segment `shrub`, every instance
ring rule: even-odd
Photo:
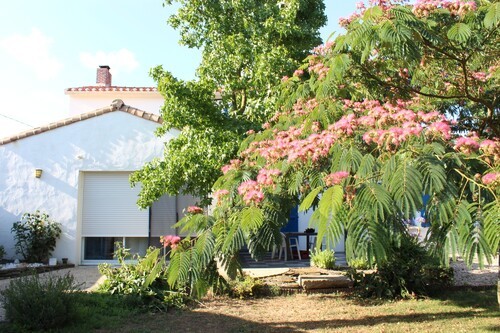
[[[249,275],[242,275],[244,276],[239,276],[235,279],[230,281],[229,285],[230,291],[231,296],[236,297],[242,299],[251,297],[266,296],[270,293],[266,285],[260,280],[253,277]]]
[[[167,282],[166,267],[165,258],[160,255],[160,249],[151,247],[147,250],[147,254],[143,257],[136,255],[132,257],[128,249],[124,248],[121,243],[116,243],[116,247],[115,256],[120,264],[117,268],[107,264],[100,264],[99,269],[100,273],[106,276],[106,280],[99,286],[99,291],[111,294],[126,295],[135,295],[140,297],[145,305],[147,305],[157,310],[167,310],[172,307],[179,308],[183,306],[187,301],[186,293],[171,290]],[[128,263],[126,259],[135,259],[137,263]]]
[[[363,270],[371,268],[367,260],[363,258],[354,258],[349,261],[349,266],[354,269]]]
[[[60,224],[50,220],[48,214],[37,211],[34,213],[27,213],[23,214],[21,221],[15,222],[11,230],[14,234],[16,253],[22,255],[27,262],[42,262],[47,260],[54,249],[57,241],[61,233],[61,229]]]
[[[436,259],[431,256],[426,249],[419,244],[414,238],[403,238],[399,244],[393,244],[392,248],[392,252],[388,260],[380,265],[376,272],[369,274],[359,273],[355,271],[351,271],[351,277],[355,282],[357,288],[361,296],[366,297],[391,298],[407,298],[424,295],[433,289],[438,289],[450,285],[453,279],[453,270],[449,268],[440,267]]]
[[[57,277],[50,275],[41,277],[37,274],[27,275],[11,280],[9,286],[4,290],[0,292],[0,295],[4,305],[6,318],[16,326],[21,329],[36,330],[46,330],[65,326],[75,315],[74,304],[71,292],[79,287],[75,282],[73,276],[69,274]]]
[[[335,265],[335,253],[333,250],[327,249],[322,251],[317,249],[315,249],[311,251],[311,260],[310,258],[311,265],[320,268],[329,269],[333,269]]]

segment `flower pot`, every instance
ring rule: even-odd
[[[68,262],[68,258],[62,258],[62,264],[66,265]]]

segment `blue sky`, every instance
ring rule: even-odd
[[[113,85],[128,86],[155,86],[154,82],[148,75],[149,69],[159,64],[179,78],[188,80],[193,78],[200,59],[199,51],[180,46],[178,32],[166,25],[166,20],[175,9],[162,6],[162,0],[48,0],[42,1],[28,0],[0,1],[0,93],[2,106],[0,110],[0,138],[63,118],[68,116],[67,98],[64,94],[64,88],[95,84],[96,65],[109,64],[112,70]],[[357,0],[325,0],[328,25],[320,31],[324,40],[334,31],[340,30],[337,24],[339,17],[347,16],[354,11]]]

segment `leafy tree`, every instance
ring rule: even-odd
[[[312,47],[321,42],[318,29],[325,24],[324,5],[321,0],[290,0],[279,2],[273,0],[257,1],[235,0],[206,1],[166,0],[166,6],[176,2],[180,5],[177,13],[169,18],[169,24],[180,31],[182,44],[189,47],[202,49],[202,60],[197,72],[198,80],[186,82],[178,79],[160,66],[151,71],[152,77],[157,81],[159,90],[165,98],[162,114],[164,122],[157,134],[162,135],[173,128],[181,131],[178,137],[169,141],[166,145],[163,159],[153,161],[132,176],[132,182],[141,182],[143,188],[139,201],[140,205],[147,206],[165,193],[173,195],[180,192],[197,196],[207,203],[213,184],[221,174],[220,168],[236,155],[240,143],[249,129],[260,129],[260,124],[267,120],[273,108],[269,107],[274,99],[272,89],[284,74],[290,74]]]
[[[389,260],[402,241],[409,237],[406,222],[423,206],[422,193],[431,197],[425,209],[432,226],[426,237],[429,251],[446,266],[450,255],[461,254],[470,265],[476,255],[481,265],[498,251],[500,238],[500,142],[494,125],[497,108],[499,68],[492,54],[498,39],[500,15],[498,2],[420,1],[412,5],[379,0],[370,9],[359,6],[360,12],[345,21],[347,32],[331,42],[316,48],[292,77],[280,85],[281,94],[274,107],[276,113],[260,132],[250,132],[240,147],[239,157],[223,167],[224,175],[216,182],[214,195],[216,202],[212,215],[191,214],[179,222],[179,226],[198,235],[198,242],[183,254],[174,254],[176,276],[202,274],[203,263],[218,259],[232,277],[239,271],[238,251],[245,243],[255,258],[281,241],[279,230],[286,223],[289,209],[299,202],[301,211],[315,209],[309,224],[318,230],[318,247],[324,238],[331,247],[346,233],[346,259],[361,258],[380,265]],[[446,117],[452,107],[471,114],[470,123]],[[447,58],[447,54],[467,60],[464,67],[461,61]],[[194,251],[198,256],[185,255]]]

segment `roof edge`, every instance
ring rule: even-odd
[[[93,118],[105,114],[117,111],[125,112],[140,118],[155,122],[159,124],[163,124],[163,119],[158,115],[141,110],[124,104],[124,102],[120,99],[114,99],[110,106],[105,107],[71,117],[39,127],[35,128],[10,136],[0,139],[0,145],[11,143],[19,140],[65,126],[81,121]]]
[[[115,86],[101,86],[95,85],[93,86],[88,86],[74,87],[66,88],[64,91],[65,94],[88,93],[93,93],[97,92],[104,93],[114,93],[118,92],[139,93],[160,93],[156,87],[137,87]]]

